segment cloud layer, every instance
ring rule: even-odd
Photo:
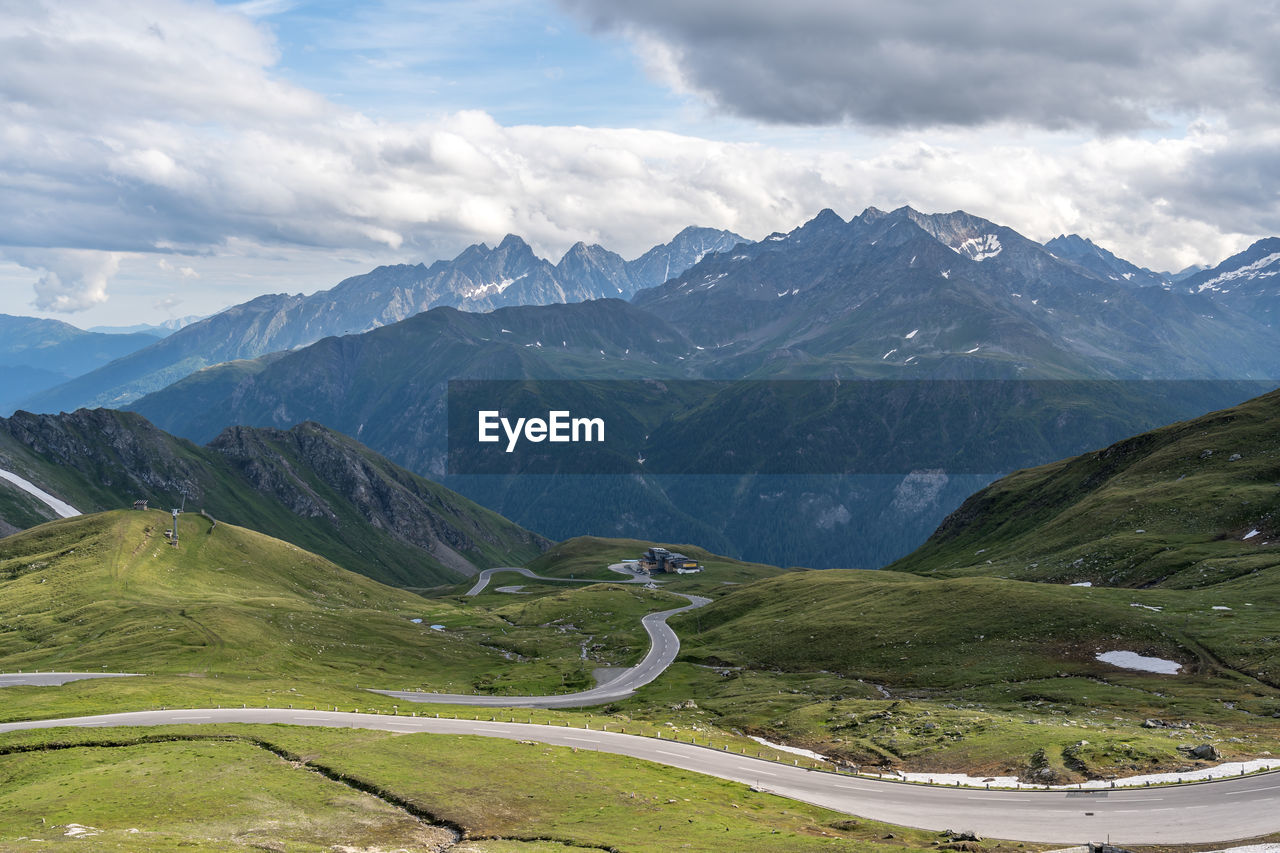
[[[584,238],[633,256],[691,223],[725,227],[753,237],[794,226],[828,205],[847,216],[869,205],[970,210],[1041,239],[1076,230],[1143,264],[1173,267],[1238,251],[1254,235],[1280,232],[1280,206],[1269,179],[1280,165],[1280,138],[1268,129],[1240,131],[1250,115],[1268,111],[1265,62],[1249,50],[1223,68],[1176,70],[1154,53],[1180,46],[1190,67],[1218,57],[1184,41],[1198,19],[1176,3],[1154,37],[1134,48],[1125,38],[1141,34],[1137,12],[1120,13],[1114,34],[1063,11],[1037,25],[1013,3],[974,22],[943,8],[932,23],[912,3],[880,14],[876,36],[866,4],[791,3],[789,21],[759,3],[713,4],[591,4],[598,26],[628,29],[650,47],[653,66],[745,114],[797,121],[856,119],[886,124],[951,123],[959,126],[922,135],[908,131],[844,136],[855,144],[802,149],[708,139],[658,130],[502,125],[483,112],[461,112],[415,121],[381,121],[281,79],[271,31],[233,9],[183,0],[88,0],[74,4],[0,3],[6,26],[0,30],[0,233],[0,253],[32,270],[38,309],[80,311],[106,300],[107,280],[130,253],[182,253],[161,270],[201,288],[217,287],[197,259],[304,251],[336,258],[430,259],[515,231],[551,255]],[[1217,95],[1229,70],[1263,88],[1221,99],[1233,116],[1189,125],[1172,135],[1072,135],[1028,126],[1091,125],[1118,128],[1149,124],[1162,109],[1190,109]],[[1033,54],[1061,65],[1060,86],[1015,79]],[[751,58],[740,81],[720,80],[712,66],[736,53]],[[1004,44],[1020,45],[1005,64],[967,54],[999,55]],[[1269,31],[1261,24],[1236,40],[1247,48]],[[969,51],[956,40],[945,57],[946,34],[973,36]],[[905,45],[896,59],[883,53],[890,42]],[[1176,93],[1193,76],[1200,88]],[[301,290],[297,280],[268,287]],[[1120,79],[1127,66],[1139,80]]]
[[[885,4],[882,0],[793,0],[784,4],[766,0],[645,0],[562,0],[563,4],[599,29],[627,33],[689,90],[699,92],[727,111],[769,122],[826,124],[845,121],[888,128],[981,125],[1008,120],[1050,129],[1087,128],[1110,132],[1138,130],[1162,124],[1168,115],[1276,115],[1275,94],[1280,77],[1280,15],[1274,2],[1243,4],[1220,0],[1077,0],[1068,4],[1021,0],[902,0]]]

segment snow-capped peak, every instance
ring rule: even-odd
[[[1199,285],[1196,292],[1202,292],[1206,290],[1219,291],[1223,283],[1244,279],[1268,278],[1280,274],[1280,270],[1263,271],[1280,261],[1280,253],[1272,253],[1261,258],[1254,262],[1221,274]]]

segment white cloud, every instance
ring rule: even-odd
[[[37,272],[38,277],[33,286],[35,293],[34,306],[41,310],[59,313],[73,313],[86,310],[107,300],[107,285],[110,278],[118,271],[122,255],[118,253],[78,250],[26,250],[9,253],[12,259],[22,266]]]
[[[175,265],[165,258],[161,258],[157,263],[157,267],[162,270],[169,273],[175,273],[183,278],[200,278],[199,274],[193,267],[186,265]]]
[[[432,260],[472,242],[518,232],[549,256],[584,238],[633,256],[691,223],[730,228],[750,237],[790,228],[828,205],[847,217],[866,207],[908,203],[927,211],[964,208],[1045,240],[1062,231],[1080,231],[1132,260],[1159,267],[1218,259],[1260,233],[1280,232],[1280,204],[1249,166],[1272,173],[1280,142],[1265,134],[1238,134],[1208,123],[1170,139],[1116,135],[1095,140],[1004,125],[930,132],[927,142],[906,130],[868,138],[849,133],[816,151],[719,141],[657,130],[502,125],[483,112],[462,112],[415,121],[378,121],[278,79],[274,41],[264,24],[228,8],[181,0],[94,1],[63,5],[17,4],[6,9],[0,75],[0,230],[9,258],[45,272],[37,285],[37,303],[48,310],[76,310],[103,300],[120,252],[167,252],[240,257],[246,245],[265,252],[309,250],[325,256]],[[656,41],[650,61],[667,74],[677,74],[683,54]],[[173,259],[167,272],[195,279],[196,270]],[[306,280],[312,288],[335,282]]]

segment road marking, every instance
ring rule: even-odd
[[[1271,786],[1256,788],[1247,791],[1233,792],[1225,794],[1225,796],[1235,796],[1260,792],[1260,791],[1264,791],[1280,789],[1280,785]]]

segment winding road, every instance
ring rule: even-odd
[[[553,582],[594,584],[603,583],[637,583],[646,584],[658,582],[646,575],[642,575],[626,570],[620,563],[609,566],[612,571],[627,576],[626,580],[548,577],[539,575],[526,568],[516,567],[499,567],[482,570],[477,576],[476,582],[464,595],[468,597],[476,597],[488,586],[493,575],[501,573],[516,573],[533,580]]]
[[[542,696],[510,696],[428,693],[410,691],[371,690],[376,693],[416,703],[452,704],[487,707],[528,708],[574,708],[605,704],[629,697],[639,688],[652,682],[662,674],[674,660],[680,649],[679,638],[666,622],[670,616],[712,603],[710,598],[695,595],[672,592],[691,603],[685,606],[648,614],[642,618],[642,624],[650,639],[650,649],[641,662],[603,684],[589,690],[570,694]],[[515,571],[534,580],[569,580],[543,577],[522,569],[491,569],[484,571],[467,595],[477,596],[489,582],[492,574],[505,571]],[[634,577],[625,583],[649,583],[648,577]],[[590,580],[583,582],[598,583],[602,581]]]
[[[992,837],[1051,843],[1080,843],[1108,838],[1118,844],[1215,843],[1280,831],[1280,772],[1171,787],[1084,791],[990,791],[888,782],[804,769],[676,741],[578,728],[533,724],[282,709],[199,709],[138,712],[0,724],[0,732],[66,726],[87,727],[233,723],[266,723],[370,729],[402,733],[469,735],[524,740],[628,756],[746,784],[779,795],[874,820],[932,830],[967,829]]]

